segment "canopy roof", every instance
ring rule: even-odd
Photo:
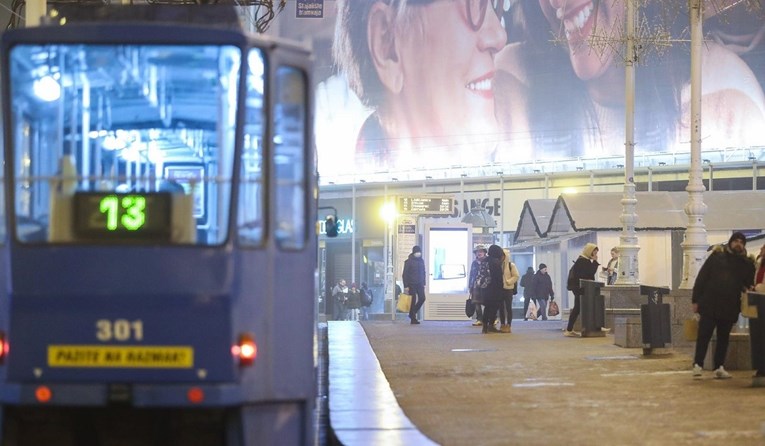
[[[556,199],[531,199],[525,201],[514,238],[515,243],[542,238],[547,231],[552,213],[557,201]]]
[[[623,194],[619,192],[606,193],[563,194],[556,200],[546,230],[541,224],[541,218],[535,218],[535,205],[529,202],[546,202],[550,200],[526,200],[516,233],[516,242],[533,239],[532,233],[537,233],[539,238],[544,238],[586,231],[622,231],[621,215]],[[765,191],[713,191],[704,193],[703,200],[708,209],[704,217],[704,223],[707,230],[717,231],[747,230],[752,231],[765,229]],[[636,192],[637,203],[636,210],[638,219],[635,230],[662,230],[685,229],[689,220],[684,210],[690,196],[685,192]],[[531,217],[526,216],[527,204]]]

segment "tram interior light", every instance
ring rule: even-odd
[[[49,74],[38,79],[33,82],[33,92],[38,98],[46,102],[50,102],[58,100],[61,95],[61,87],[58,81]]]

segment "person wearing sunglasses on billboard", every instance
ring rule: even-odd
[[[412,166],[443,167],[459,164],[473,164],[491,161],[498,139],[494,105],[493,79],[495,70],[494,56],[505,45],[507,36],[502,23],[503,0],[338,0],[338,11],[333,48],[334,60],[355,93],[372,112],[363,125],[358,138],[356,150],[356,169],[368,171],[408,168]]]
[[[518,45],[509,44],[497,57],[497,78],[502,80],[508,72],[519,87],[515,90],[499,87],[497,101],[500,126],[513,119],[503,109],[504,98],[499,93],[513,96],[509,100],[515,105],[521,101],[526,105],[521,116],[527,124],[525,139],[534,141],[535,159],[623,155],[625,140],[625,64],[623,60],[626,13],[626,0],[605,1],[591,0],[520,0],[522,13],[508,27],[525,30]],[[639,9],[642,24],[658,29],[662,24],[670,39],[665,47],[655,48],[652,42],[641,42],[644,49],[636,66],[635,117],[635,139],[637,153],[663,152],[689,149],[690,133],[690,45],[677,39],[689,39],[687,13],[668,20],[665,2],[649,2]],[[708,149],[738,146],[762,145],[765,141],[759,129],[765,124],[765,94],[747,63],[730,49],[714,42],[705,41],[702,51],[702,103],[704,148]],[[642,37],[662,38],[658,34],[647,36],[644,30]],[[515,133],[524,131],[515,125]]]

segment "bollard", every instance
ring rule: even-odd
[[[761,376],[765,370],[765,294],[749,291],[746,297],[749,301],[749,305],[757,308],[757,318],[750,318],[749,322],[752,368],[756,371],[755,375],[752,379],[752,387],[765,387],[765,376]]]
[[[641,304],[641,314],[643,353],[645,355],[650,355],[653,348],[665,348],[669,343],[671,346],[671,331],[670,308],[669,304],[663,303],[663,295],[667,294],[671,291],[667,288],[640,285],[640,295],[647,295],[647,304]]]
[[[580,279],[580,283],[583,289],[583,294],[581,299],[582,337],[600,337],[605,336],[605,332],[601,329],[605,326],[605,307],[604,298],[600,291],[604,283],[591,280]]]

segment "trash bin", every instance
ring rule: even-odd
[[[752,383],[753,387],[765,387],[765,377],[756,375],[765,372],[765,294],[754,292],[748,292],[747,297],[749,300],[749,305],[757,307],[757,318],[750,318],[749,323],[752,368],[758,372],[753,378]]]
[[[583,289],[583,294],[581,299],[582,337],[592,337],[605,336],[605,331],[601,330],[605,325],[605,307],[604,298],[600,291],[605,284],[603,282],[581,279],[580,283]]]
[[[671,291],[667,288],[640,285],[640,294],[647,296],[647,304],[641,304],[641,315],[642,333],[643,351],[644,355],[651,354],[653,348],[665,348],[671,344],[671,331],[670,308],[669,304],[663,303],[663,295],[667,294]]]

